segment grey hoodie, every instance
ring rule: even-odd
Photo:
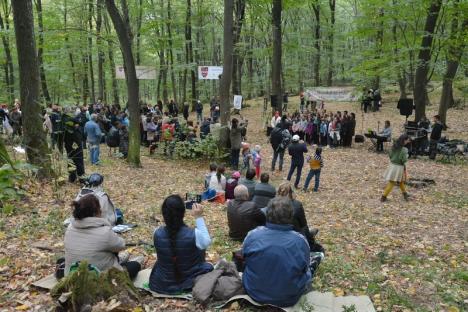
[[[103,271],[113,267],[122,269],[118,261],[117,253],[125,248],[125,241],[112,231],[112,227],[106,219],[95,217],[90,217],[78,220],[72,218],[71,222],[66,231],[64,240],[65,252],[65,276],[69,273],[70,267],[74,262],[86,260],[90,264],[96,266],[99,270]]]

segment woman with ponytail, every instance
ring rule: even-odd
[[[211,243],[211,240],[203,218],[203,209],[201,205],[194,203],[192,207],[192,213],[195,219],[196,225],[195,229],[187,227],[184,222],[185,208],[185,203],[179,195],[171,195],[165,199],[162,205],[162,213],[165,225],[156,229],[154,233],[154,244],[157,254],[157,261],[154,266],[151,273],[149,283],[150,289],[159,293],[168,294],[176,294],[184,292],[188,292],[192,289],[195,277],[213,270],[213,266],[209,263],[205,262],[205,251]]]

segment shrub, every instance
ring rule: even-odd
[[[218,160],[226,158],[229,154],[223,149],[219,147],[215,139],[209,134],[205,139],[191,143],[187,141],[180,141],[176,142],[175,150],[175,154],[177,158],[184,159],[199,159]]]

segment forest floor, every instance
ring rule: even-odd
[[[297,198],[303,202],[309,224],[319,229],[318,239],[328,251],[314,281],[315,290],[331,291],[338,295],[369,295],[378,311],[468,311],[468,261],[467,257],[468,219],[468,163],[448,164],[423,158],[411,159],[408,164],[408,173],[410,177],[435,179],[436,185],[421,189],[410,188],[411,202],[405,202],[396,188],[385,204],[379,201],[385,183],[382,177],[388,163],[387,156],[368,151],[370,144],[368,140],[363,144],[353,144],[352,148],[324,149],[323,156],[325,165],[321,177],[320,191],[316,193],[296,192]],[[0,311],[29,310],[40,311],[53,309],[53,301],[46,292],[32,287],[31,283],[53,272],[55,260],[63,254],[63,221],[70,213],[70,203],[80,189],[78,184],[66,184],[59,187],[31,182],[26,185],[28,196],[16,205],[13,214],[0,219]],[[147,149],[142,149],[142,169],[133,169],[121,160],[107,156],[107,147],[102,146],[103,165],[98,167],[87,165],[86,173],[99,172],[105,176],[104,186],[114,203],[123,209],[127,222],[139,224],[136,229],[123,235],[127,242],[136,243],[140,241],[151,242],[154,228],[163,223],[160,208],[163,199],[170,194],[202,190],[204,175],[207,171],[208,161],[195,161],[169,160],[160,155],[149,156]],[[225,209],[220,204],[205,204],[205,217],[213,242],[206,255],[211,262],[230,255],[241,245],[229,239]],[[269,171],[272,153],[263,129],[261,101],[249,101],[250,107],[241,111],[248,121],[248,142],[263,146],[263,171]],[[377,121],[391,120],[395,137],[400,133],[405,117],[398,115],[395,98],[386,99],[382,112],[366,114],[363,129],[377,128]],[[174,300],[157,300],[145,295],[142,308],[153,311],[191,311],[204,309],[192,303]],[[448,119],[449,129],[445,134],[452,138],[468,139],[468,110],[449,110]],[[357,113],[357,134],[361,132],[362,117],[357,103],[326,103],[327,111],[346,110]],[[129,248],[132,253],[146,255],[145,267],[151,267],[156,260],[153,248],[138,246]],[[285,156],[285,172],[273,175],[272,183],[277,186],[283,181],[289,167],[290,158]],[[235,304],[230,310],[253,308]],[[435,105],[428,108],[428,116],[435,114]],[[49,250],[38,249],[32,244],[48,246]],[[193,225],[193,218],[188,216],[188,223]],[[297,98],[292,98],[290,103],[298,103]],[[308,170],[304,171],[301,186]]]

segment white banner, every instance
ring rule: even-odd
[[[359,98],[354,94],[354,88],[350,87],[317,87],[315,88],[310,88],[305,91],[305,96],[306,100],[311,101],[355,101]]]
[[[223,71],[223,67],[219,66],[199,66],[198,69],[198,79],[203,80],[218,80]]]
[[[147,79],[156,79],[156,68],[151,66],[135,66],[136,71],[137,79],[143,80]],[[124,66],[116,66],[116,78],[119,79],[125,79],[125,77]]]
[[[240,95],[234,95],[234,108],[240,110],[241,110],[243,97]]]

